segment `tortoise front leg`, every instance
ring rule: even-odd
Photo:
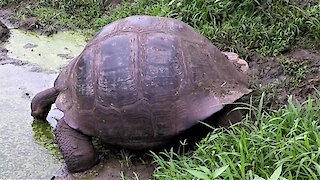
[[[31,103],[31,114],[34,118],[38,119],[45,120],[51,108],[51,106],[55,101],[59,93],[55,88],[49,88],[36,94]]]
[[[57,122],[56,130],[55,128],[54,132],[56,141],[61,151],[69,172],[73,173],[75,172],[79,172],[87,170],[93,166],[98,163],[98,156],[94,149],[91,137],[85,135],[79,132],[67,125],[63,118]]]

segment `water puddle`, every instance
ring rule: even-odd
[[[0,63],[0,112],[1,116],[0,125],[0,140],[1,144],[0,153],[0,177],[4,179],[49,179],[61,169],[62,163],[53,157],[50,152],[34,141],[32,126],[33,119],[30,114],[30,105],[32,97],[40,91],[53,86],[54,81],[60,68],[66,65],[70,60],[81,52],[85,43],[84,38],[69,32],[60,33],[50,37],[40,36],[13,29],[8,43],[1,46],[8,49],[8,56],[15,61],[19,61],[28,62],[27,65],[13,65],[20,64],[11,61],[7,64],[5,60]],[[55,119],[61,117],[62,113],[57,110],[52,110],[47,119],[54,125]],[[37,72],[34,70],[40,68],[44,72]]]
[[[52,84],[57,74],[47,74],[36,72],[30,72],[31,67],[17,66],[10,64],[0,66],[0,95],[0,112],[1,116],[0,127],[0,140],[1,144],[0,153],[0,160],[1,178],[23,179],[32,178],[41,179],[45,178],[47,179],[60,168],[61,164],[56,160],[42,147],[35,142],[34,142],[31,124],[33,119],[30,115],[30,110],[29,108],[32,96],[39,91],[52,85]]]
[[[57,72],[63,67],[72,59],[78,55],[83,49],[86,43],[84,37],[74,32],[60,32],[49,37],[45,36],[40,36],[36,34],[19,30],[17,29],[12,29],[10,38],[8,43],[3,46],[8,50],[8,56],[12,58],[17,59],[38,65],[44,69],[51,71]]]

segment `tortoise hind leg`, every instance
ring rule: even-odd
[[[94,150],[91,137],[85,135],[73,129],[65,122],[63,118],[57,122],[56,130],[55,128],[54,132],[56,141],[62,153],[64,159],[66,163],[68,171],[73,173],[87,170],[93,166],[98,163],[98,156]]]
[[[51,106],[55,101],[59,93],[55,88],[49,88],[36,94],[31,103],[31,114],[34,118],[38,119],[45,120],[51,108]]]
[[[226,105],[223,110],[222,110],[218,116],[217,120],[216,125],[222,127],[227,127],[233,124],[240,122],[242,119],[242,112],[239,110],[235,110],[233,109],[237,106],[231,105]]]

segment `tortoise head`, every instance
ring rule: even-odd
[[[51,108],[51,106],[55,101],[58,95],[58,91],[54,88],[52,88],[42,91],[35,95],[36,96],[32,99],[31,106],[31,114],[35,119],[44,120],[45,120]]]
[[[31,116],[35,118],[35,119],[44,120],[45,120],[51,108],[51,106],[42,107],[38,106],[38,103],[34,103],[34,101],[31,105]]]

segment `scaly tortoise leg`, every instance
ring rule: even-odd
[[[63,118],[57,122],[56,130],[55,128],[54,132],[56,141],[62,153],[64,159],[67,166],[68,171],[72,173],[77,172],[88,170],[98,162],[98,156],[94,149],[91,137],[85,135],[73,129],[65,122]]]
[[[215,125],[222,127],[227,127],[231,125],[241,121],[242,119],[242,114],[240,110],[235,110],[233,109],[237,106],[233,105],[227,105],[220,113],[220,114],[217,120],[217,124]]]

